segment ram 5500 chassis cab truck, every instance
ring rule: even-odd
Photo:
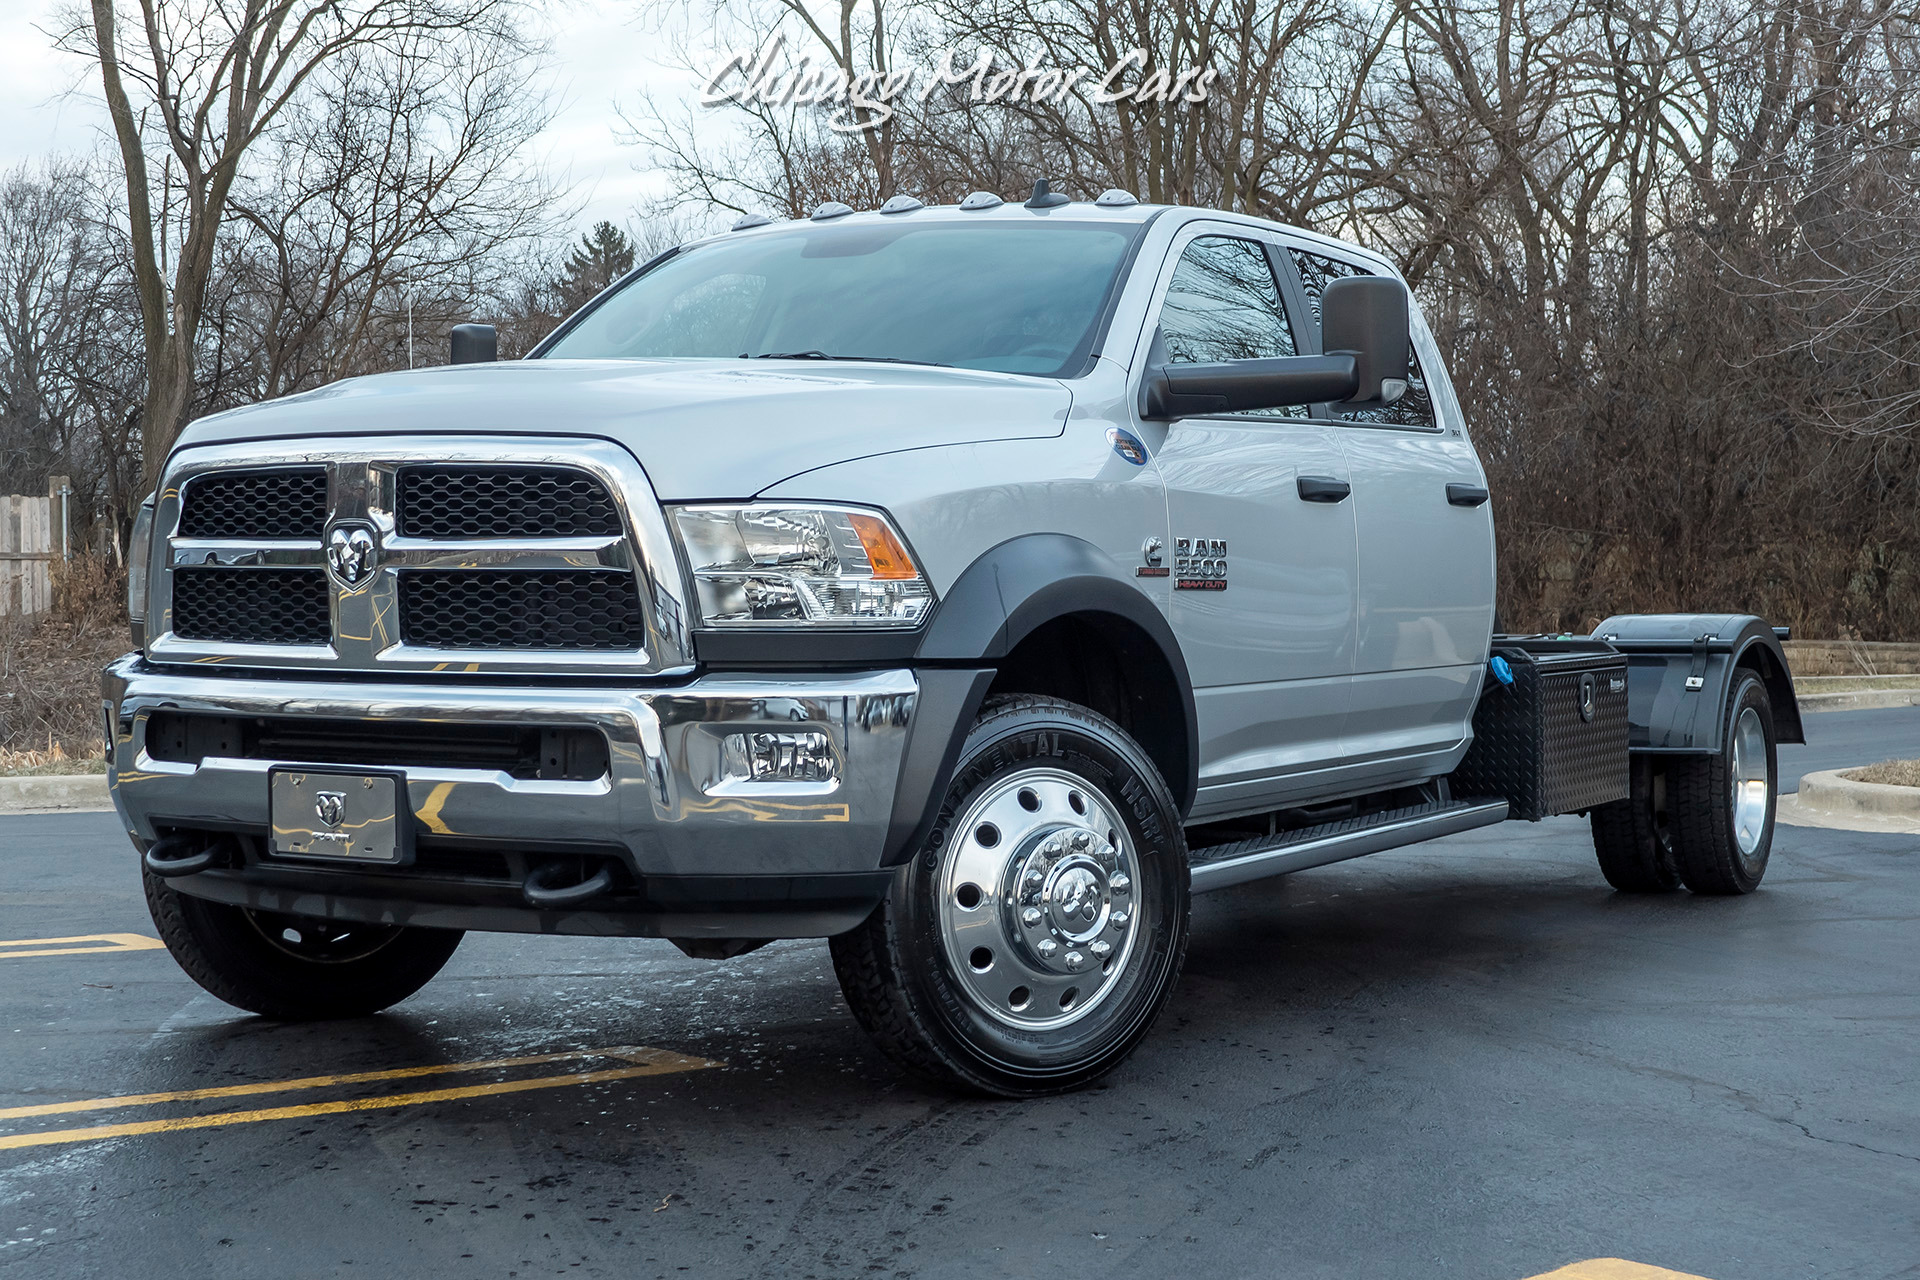
[[[1142,205],[1120,191],[1080,204],[1041,191],[1022,205],[982,193],[943,209],[900,198],[869,214],[833,204],[792,223],[758,219],[657,257],[618,282],[521,360],[496,361],[484,326],[456,329],[452,366],[362,378],[200,420],[183,433],[142,521],[130,592],[137,647],[103,677],[111,785],[162,937],[189,975],[226,1002],[278,1019],[365,1015],[419,990],[471,929],[670,938],[691,955],[725,959],[776,938],[826,937],[852,1014],[903,1067],[960,1087],[1018,1096],[1076,1087],[1119,1064],[1168,1000],[1186,949],[1190,895],[1512,819],[1589,812],[1602,872],[1621,891],[1749,892],[1765,872],[1774,821],[1775,741],[1800,741],[1799,713],[1777,635],[1750,616],[1619,616],[1587,638],[1495,635],[1495,540],[1483,471],[1433,338],[1390,263],[1353,245],[1235,214]]]

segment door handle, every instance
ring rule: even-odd
[[[1462,507],[1476,507],[1488,501],[1490,493],[1485,486],[1460,483],[1449,483],[1446,487],[1447,499],[1450,504]]]
[[[1303,501],[1328,504],[1337,503],[1346,499],[1351,494],[1351,485],[1346,481],[1331,477],[1302,475],[1297,477],[1297,493]]]

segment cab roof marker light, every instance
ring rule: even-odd
[[[755,212],[751,212],[744,215],[730,226],[730,231],[739,231],[771,224],[773,219],[766,214]]]
[[[826,221],[846,216],[854,212],[850,206],[837,201],[828,201],[815,208],[810,216],[812,220],[817,222]]]
[[[974,211],[988,209],[1000,206],[1004,203],[1000,196],[986,191],[975,191],[962,200],[958,207],[963,211]]]
[[[901,194],[888,199],[878,210],[879,214],[887,215],[911,212],[925,207],[922,201],[912,196]]]
[[[1108,188],[1094,201],[1095,207],[1108,208],[1119,208],[1137,205],[1140,201],[1133,193],[1117,188]]]

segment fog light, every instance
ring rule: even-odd
[[[729,782],[832,782],[838,778],[837,764],[827,734],[819,731],[755,731],[729,734],[722,743],[722,780]]]

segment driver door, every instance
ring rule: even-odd
[[[1203,820],[1268,809],[1326,785],[1325,771],[1339,766],[1354,667],[1357,560],[1356,527],[1339,427],[1309,420],[1305,407],[1138,424],[1151,439],[1169,504],[1172,621],[1194,684],[1200,739],[1200,787],[1192,817]],[[1146,365],[1292,356],[1301,353],[1284,307],[1273,256],[1278,247],[1253,229],[1231,224],[1196,223],[1176,239],[1163,271]]]

